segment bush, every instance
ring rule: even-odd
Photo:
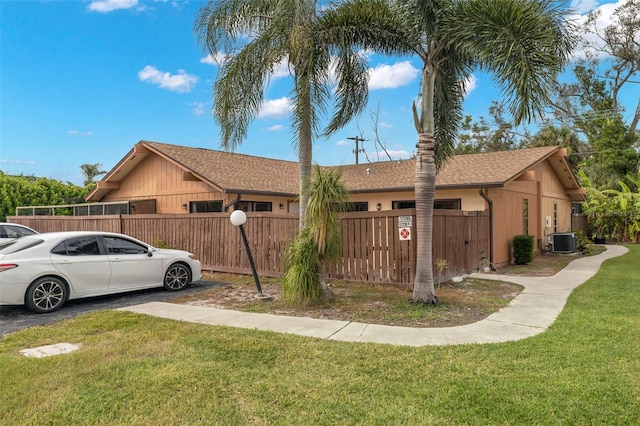
[[[516,235],[513,240],[513,251],[515,263],[517,265],[523,265],[533,261],[534,257],[534,235]]]
[[[583,254],[587,254],[590,251],[591,247],[591,242],[589,238],[585,237],[581,230],[573,230],[571,231],[575,234],[576,244],[576,248],[579,252]]]
[[[293,240],[286,249],[285,260],[285,273],[282,285],[282,293],[283,299],[288,305],[305,304],[310,305],[319,303],[325,300],[325,296],[320,277],[320,262],[318,249],[307,227],[305,228],[299,236]]]

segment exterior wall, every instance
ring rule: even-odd
[[[534,167],[535,181],[516,181],[507,183],[503,188],[491,188],[488,192],[489,197],[493,200],[494,208],[493,218],[494,228],[494,251],[493,255],[494,263],[499,266],[510,263],[512,252],[512,243],[513,237],[524,233],[524,200],[528,199],[528,224],[527,235],[534,235],[535,251],[539,250],[540,246],[546,246],[548,234],[555,232],[565,232],[571,229],[571,198],[565,194],[565,190],[551,166],[546,161]],[[554,203],[557,209],[557,225],[554,231]],[[551,227],[546,227],[546,217],[550,217]]]
[[[184,181],[182,170],[178,167],[156,155],[151,155],[146,158],[120,182],[120,188],[109,192],[102,201],[119,201],[156,199],[156,214],[187,214],[189,209],[182,209],[183,204],[189,205],[189,201],[220,200],[227,202],[225,195],[221,192],[212,192],[210,187],[202,182],[196,181]]]
[[[540,228],[542,237],[546,242],[546,236],[551,233],[558,232],[566,232],[571,230],[571,222],[572,214],[570,197],[565,194],[565,190],[555,175],[555,173],[547,161],[536,166],[536,175],[541,175],[541,221]],[[551,226],[546,227],[546,216],[551,218]],[[557,220],[554,220],[554,202],[557,207]]]
[[[382,211],[392,210],[393,201],[415,200],[415,193],[412,191],[406,191],[404,192],[391,192],[353,194],[351,198],[353,202],[368,202],[368,207],[369,211],[375,211],[377,203],[380,203]],[[435,195],[437,199],[461,199],[461,210],[466,211],[484,211],[486,208],[486,202],[479,194],[477,189],[462,189],[458,190],[437,190]]]
[[[527,233],[534,236],[534,241],[541,237],[535,232],[538,227],[538,217],[539,205],[537,192],[538,182],[533,181],[529,182],[513,182],[508,184],[503,188],[491,188],[488,192],[488,196],[493,200],[493,262],[498,266],[509,264],[511,260],[512,244],[513,237],[524,233],[524,200],[528,199],[528,224]]]
[[[237,198],[237,194],[216,191],[208,185],[199,181],[183,181],[183,171],[177,166],[156,155],[150,155],[133,170],[127,176],[120,184],[120,188],[109,192],[102,201],[127,201],[156,199],[156,214],[189,214],[189,203],[193,201],[213,201],[222,200],[224,205]],[[284,213],[288,211],[289,200],[285,197],[276,197],[256,195],[242,195],[241,201],[263,201],[272,202],[272,211]],[[181,208],[184,204],[188,208]],[[283,208],[278,207],[282,204]]]
[[[534,237],[538,250],[538,241],[545,246],[547,239],[547,235],[553,232],[565,232],[571,229],[571,200],[550,164],[546,161],[537,165],[532,169],[535,173],[535,180],[509,182],[502,188],[492,188],[487,192],[494,204],[493,260],[496,265],[510,264],[513,236],[526,232]],[[183,209],[182,205],[188,206],[191,201],[206,201],[221,200],[224,205],[236,199],[238,194],[230,194],[215,190],[203,182],[183,180],[183,173],[180,168],[158,156],[150,155],[144,160],[122,181],[119,189],[110,191],[102,201],[119,201],[156,199],[156,214],[189,214],[189,209]],[[368,211],[376,211],[376,205],[380,202],[382,212],[392,210],[393,201],[415,200],[414,191],[352,194],[352,202],[368,202]],[[483,211],[488,207],[485,201],[479,194],[478,189],[462,189],[458,190],[436,190],[436,199],[460,199],[462,211]],[[296,201],[288,197],[242,194],[241,201],[272,202],[272,212],[283,213],[298,212]],[[528,200],[528,229],[524,229],[524,218],[523,207],[524,199]],[[546,217],[550,217],[550,226],[546,226]]]

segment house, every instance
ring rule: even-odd
[[[97,185],[85,198],[91,202],[129,202],[131,213],[184,214],[204,212],[222,212],[231,209],[242,209],[248,211],[297,212],[298,163],[200,148],[193,148],[141,140]],[[566,151],[558,147],[540,147],[518,150],[453,156],[437,176],[435,208],[468,211],[491,211],[491,260],[497,265],[510,263],[512,237],[519,234],[533,234],[539,246],[545,245],[549,234],[569,231],[571,227],[571,202],[584,200],[584,192],[566,162]],[[410,208],[415,206],[414,185],[415,159],[328,167],[341,170],[346,184],[352,195],[352,210],[368,211]]]

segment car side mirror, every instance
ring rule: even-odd
[[[152,257],[153,255],[153,249],[149,248],[147,250],[147,255],[148,257]]]

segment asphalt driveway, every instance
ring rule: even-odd
[[[0,306],[0,337],[19,330],[33,326],[44,325],[86,313],[99,310],[114,309],[151,302],[158,302],[165,301],[188,294],[196,293],[217,286],[224,285],[224,283],[213,281],[196,281],[180,292],[172,292],[159,288],[99,297],[80,299],[69,301],[59,310],[48,314],[36,314],[21,306]]]

